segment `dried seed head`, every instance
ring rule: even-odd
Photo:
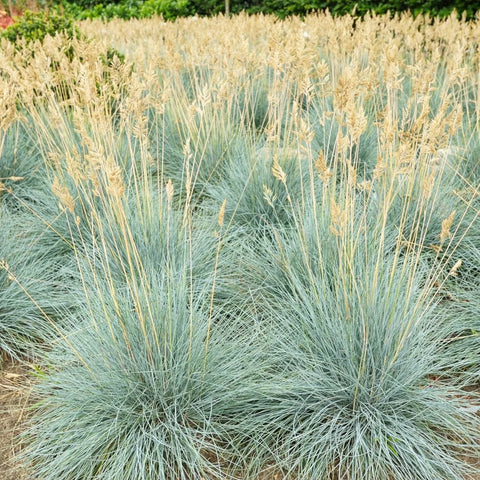
[[[348,161],[347,162],[348,181],[348,185],[351,187],[355,187],[357,184],[357,171],[355,167]]]
[[[280,181],[285,184],[287,176],[280,165],[279,166],[278,160],[276,156],[274,156],[273,164],[272,169],[272,173],[276,179]]]
[[[269,205],[273,208],[274,208],[274,203],[276,199],[276,195],[274,195],[273,191],[264,184],[263,187],[263,197]]]
[[[191,151],[191,142],[190,138],[187,138],[183,147],[183,154],[185,158],[185,159],[189,160],[193,155]]]
[[[122,170],[118,165],[114,165],[109,169],[108,174],[108,182],[107,191],[112,197],[117,198],[121,198],[125,191],[125,186],[123,181]]]
[[[461,259],[457,261],[448,274],[448,276],[458,276],[458,271],[462,264],[462,260]]]
[[[451,234],[450,229],[456,212],[452,211],[450,215],[442,221],[442,225],[440,237],[440,242],[441,244],[446,240],[451,237]]]
[[[339,129],[338,132],[336,139],[336,147],[339,154],[345,153],[348,149],[350,145],[350,140],[348,136],[349,135],[343,135],[343,133],[341,129]]]
[[[335,226],[331,225],[330,225],[329,229],[335,236],[339,237],[341,235],[339,231]]]
[[[69,210],[73,215],[75,207],[75,202],[67,187],[60,184],[58,177],[55,177],[52,186],[52,191],[55,196],[59,199],[61,209],[65,209]]]
[[[346,110],[346,122],[349,134],[352,142],[357,142],[365,131],[367,126],[367,118],[362,107],[354,105],[356,103],[352,101],[347,103]]]
[[[315,135],[313,130],[309,124],[308,125],[302,117],[300,120],[300,124],[298,134],[300,140],[307,144],[311,144],[313,140]]]
[[[325,183],[328,183],[333,174],[329,168],[327,166],[325,158],[323,151],[320,151],[320,152],[315,163],[315,167],[318,173],[319,178]]]
[[[377,179],[385,172],[386,168],[386,164],[382,157],[379,156],[377,159],[377,162],[375,167],[373,171],[373,180]]]
[[[346,226],[347,220],[347,211],[341,209],[339,205],[332,196],[330,203],[330,207],[332,223],[332,226],[335,230],[340,231]]]
[[[350,97],[351,99],[352,80],[350,77],[349,72],[347,72],[339,77],[336,85],[334,89],[334,105],[337,110],[343,110],[347,104]]]
[[[169,179],[167,183],[165,188],[166,190],[167,199],[168,203],[171,203],[173,199],[174,193],[174,189],[173,184],[171,179]]]
[[[435,183],[435,172],[431,172],[428,176],[423,179],[422,184],[422,194],[424,198],[424,199],[428,200],[430,197],[432,193]]]
[[[226,205],[226,199],[225,199],[222,204],[219,212],[218,219],[218,224],[221,228],[223,226],[224,222],[225,213]]]

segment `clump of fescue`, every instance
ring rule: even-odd
[[[443,364],[439,370],[439,375],[448,376],[450,382],[465,382],[472,386],[477,386],[480,372],[478,358],[480,344],[479,340],[480,320],[480,306],[478,294],[480,266],[480,253],[476,244],[466,240],[460,253],[461,257],[448,272],[441,289],[442,301],[439,316],[442,320],[444,341],[445,359]]]
[[[37,358],[58,335],[58,314],[70,304],[64,285],[65,277],[62,271],[63,267],[55,256],[56,251],[55,246],[45,239],[46,228],[41,221],[23,212],[13,213],[5,207],[0,207],[0,295],[2,307],[0,309],[0,350],[13,358],[18,360],[23,357]]]
[[[32,472],[42,478],[67,478],[154,479],[227,478],[244,463],[236,453],[235,438],[240,435],[233,427],[238,401],[259,373],[255,338],[259,332],[250,331],[249,336],[237,330],[234,323],[217,324],[218,311],[212,308],[221,235],[183,214],[172,209],[173,188],[170,182],[160,193],[151,186],[146,190],[139,185],[131,200],[123,199],[123,192],[101,189],[110,204],[109,217],[94,215],[91,243],[77,244],[78,271],[83,287],[72,292],[84,305],[65,319],[67,326],[62,332],[63,341],[48,357],[52,366],[36,389],[40,401],[31,427],[26,434],[27,446],[25,454]],[[74,216],[70,211],[72,230],[75,226]],[[223,221],[219,218],[219,230]]]
[[[232,333],[218,331],[211,336],[207,354],[205,340],[208,328],[208,318],[199,305],[189,303],[185,284],[181,286],[178,278],[170,278],[163,285],[161,281],[151,283],[140,304],[131,299],[125,300],[125,291],[119,290],[115,299],[108,297],[108,281],[103,280],[94,295],[102,295],[101,300],[89,299],[89,309],[69,319],[75,331],[69,336],[70,349],[54,352],[54,365],[64,364],[49,371],[35,391],[41,402],[35,412],[33,426],[27,433],[29,445],[26,451],[32,472],[40,478],[68,478],[151,479],[227,478],[234,458],[228,423],[228,414],[241,390],[231,384],[235,379],[232,371],[238,368],[238,381],[244,381],[244,365],[235,359],[234,352],[239,353],[237,340],[232,341]]]
[[[272,318],[277,327],[275,352],[276,372],[258,387],[259,397],[250,414],[256,419],[254,438],[262,455],[284,472],[285,478],[314,479],[318,478],[379,479],[391,478],[458,479],[474,471],[461,456],[478,457],[478,437],[477,396],[464,390],[466,380],[451,381],[438,375],[448,364],[453,369],[461,363],[445,347],[446,336],[435,291],[430,278],[436,273],[416,253],[397,255],[390,247],[395,244],[395,231],[380,232],[365,223],[370,211],[359,209],[356,219],[347,220],[342,234],[330,228],[334,215],[325,219],[325,209],[315,221],[310,214],[301,220],[303,231],[277,232],[274,241],[258,247],[256,259],[247,260],[256,267],[249,269],[246,282],[254,293],[260,284],[265,294],[259,303],[265,317]]]

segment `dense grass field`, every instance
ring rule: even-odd
[[[202,19],[83,22],[78,25],[86,38],[47,37],[43,43],[0,43],[0,348],[4,356],[35,366],[35,383],[18,459],[34,480],[220,480],[229,479],[356,480],[454,480],[479,478],[475,463],[480,455],[480,222],[480,23],[425,18],[374,16],[362,20],[321,14],[281,21],[266,16]]]

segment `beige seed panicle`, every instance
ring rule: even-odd
[[[263,197],[267,203],[267,204],[273,208],[274,208],[274,204],[276,200],[276,196],[270,188],[264,184],[263,185]]]
[[[285,183],[287,178],[286,174],[278,162],[278,157],[274,156],[272,169],[272,173],[275,178],[283,183]]]
[[[346,121],[348,132],[350,136],[352,142],[358,142],[361,136],[365,131],[367,127],[368,120],[365,114],[364,109],[360,106],[355,105],[354,101],[349,101],[346,107]]]
[[[454,277],[458,276],[458,271],[463,263],[461,259],[459,259],[454,265],[451,269],[448,274],[448,276],[452,276]]]
[[[174,194],[174,189],[173,184],[171,179],[169,179],[167,183],[165,188],[166,192],[167,198],[168,203],[171,204]]]
[[[449,216],[442,221],[440,239],[440,243],[443,244],[446,240],[452,236],[450,229],[452,225],[456,211],[452,211]]]
[[[332,171],[327,167],[325,156],[323,151],[322,149],[319,153],[315,162],[315,167],[317,171],[318,175],[318,176],[323,183],[328,183],[330,179],[333,175]]]
[[[218,224],[220,228],[223,227],[225,214],[226,207],[227,201],[225,198],[224,200],[219,211],[218,218]]]
[[[118,199],[122,197],[125,191],[125,185],[123,179],[123,173],[121,168],[117,165],[112,165],[108,170],[107,176],[108,182],[107,189],[107,193],[113,197]]]
[[[75,202],[73,197],[70,193],[67,187],[61,184],[58,178],[55,175],[52,186],[52,191],[55,196],[59,199],[60,205],[62,209],[66,209],[73,214],[75,210]]]
[[[435,184],[436,175],[435,172],[430,172],[422,181],[422,197],[426,200],[427,200],[431,197]]]
[[[337,236],[341,236],[342,232],[347,224],[348,219],[347,214],[347,210],[342,210],[340,206],[336,201],[334,197],[331,197],[330,202],[330,206],[331,220],[332,224],[330,226],[330,230]]]

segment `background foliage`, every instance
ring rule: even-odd
[[[480,1],[458,0],[386,0],[380,1],[368,0],[230,0],[230,12],[234,14],[244,11],[250,14],[260,13],[267,14],[272,14],[282,18],[292,15],[304,16],[310,12],[328,9],[334,15],[354,14],[362,16],[369,12],[374,12],[378,14],[411,11],[414,15],[423,14],[442,17],[450,15],[454,10],[460,15],[464,14],[467,19],[473,19],[480,8]],[[225,13],[225,0],[67,0],[57,0],[49,6],[41,2],[37,2],[40,9],[48,7],[79,19],[90,18],[147,18],[158,14],[169,20],[192,15],[207,16]],[[6,12],[10,11],[12,7],[11,2],[3,1]],[[14,2],[17,8],[22,10],[26,7],[18,2]]]

